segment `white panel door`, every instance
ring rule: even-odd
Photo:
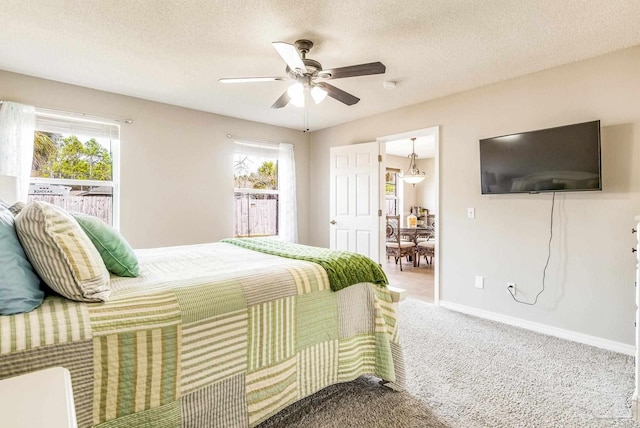
[[[330,149],[330,248],[340,250],[346,250],[362,254],[379,263],[380,259],[380,219],[378,211],[380,204],[380,180],[379,143],[375,142],[335,147]]]

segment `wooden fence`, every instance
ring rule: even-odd
[[[235,236],[240,237],[278,235],[278,202],[277,195],[258,195],[236,194],[235,201]],[[60,207],[68,211],[75,211],[95,216],[101,219],[107,224],[112,225],[112,215],[113,209],[111,196],[74,196],[52,195],[29,195],[29,202],[35,200],[47,202]]]
[[[260,195],[242,194],[236,193],[235,198],[235,236],[240,237],[277,235],[278,231],[277,225],[278,223],[278,204],[277,195]],[[255,196],[266,196],[267,198],[256,199]]]
[[[101,219],[107,224],[112,225],[112,215],[113,211],[112,202],[112,197],[103,195],[97,196],[75,196],[53,195],[29,195],[28,201],[30,202],[35,200],[49,203],[62,208],[68,211],[74,211],[95,216]]]

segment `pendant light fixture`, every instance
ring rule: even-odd
[[[424,172],[420,172],[416,165],[417,156],[415,152],[415,143],[416,137],[411,138],[412,144],[412,153],[408,156],[410,159],[410,163],[409,167],[406,172],[402,172],[400,175],[401,179],[406,182],[414,185],[422,181],[426,178],[426,174]]]

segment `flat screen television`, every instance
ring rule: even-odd
[[[480,140],[481,184],[482,194],[534,193],[545,192],[602,190],[601,171],[600,120],[558,127],[483,139]]]

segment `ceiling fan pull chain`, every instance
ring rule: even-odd
[[[305,133],[309,131],[309,114],[308,103],[305,103],[304,111],[303,116],[304,114],[304,128],[303,133]],[[309,96],[305,95],[306,98]]]

